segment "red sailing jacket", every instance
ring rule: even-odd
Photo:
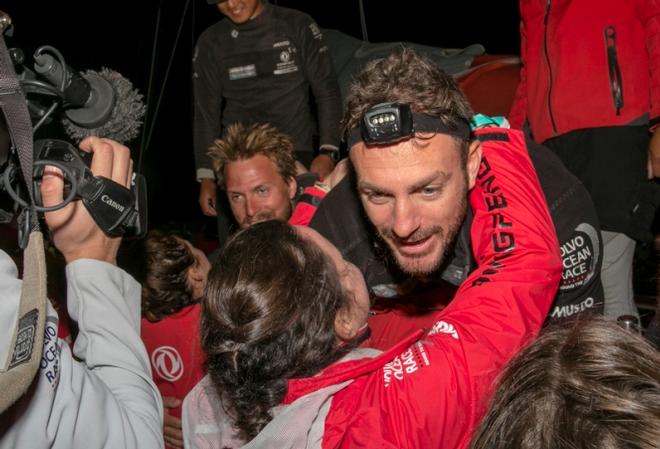
[[[550,138],[578,129],[625,125],[656,126],[660,121],[660,0],[520,0],[522,69],[520,83],[509,117],[512,128],[521,128],[527,118],[536,143],[541,143]]]
[[[182,400],[186,395],[204,375],[203,368],[204,358],[200,343],[199,322],[201,308],[200,304],[194,304],[158,322],[151,322],[145,319],[141,320],[141,337],[147,350],[151,363],[152,377],[163,397],[175,397]],[[181,411],[180,406],[169,413],[174,416],[180,417]]]
[[[557,238],[539,182],[523,141],[483,157],[476,185],[469,195],[474,215],[471,230],[472,247],[478,266],[460,286],[453,301],[436,316],[435,323],[426,335],[419,331],[405,339],[388,351],[372,358],[362,355],[353,360],[336,362],[314,377],[289,380],[287,393],[282,404],[273,410],[274,418],[249,444],[250,448],[282,447],[335,448],[465,448],[484,412],[496,376],[521,346],[538,333],[556,293],[562,266]],[[207,376],[185,397],[183,418],[184,440],[188,448],[241,447],[243,442],[235,441],[231,422]],[[522,133],[511,133],[513,139],[524,139]]]
[[[308,226],[315,213],[318,206],[327,193],[315,186],[311,186],[305,188],[302,194],[298,200],[290,218],[288,219],[289,224],[294,225]]]

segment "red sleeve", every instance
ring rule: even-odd
[[[505,131],[509,142],[495,142],[483,147],[483,156],[476,184],[470,194],[470,204],[475,215],[471,229],[472,248],[478,267],[461,285],[454,300],[440,316],[444,319],[454,321],[457,329],[464,328],[470,334],[479,334],[479,339],[497,342],[492,348],[503,355],[518,347],[521,338],[538,333],[556,293],[561,273],[561,260],[556,232],[547,207],[545,197],[532,164],[528,156],[523,134],[518,131]],[[483,134],[493,132],[491,128],[478,131]]]
[[[485,149],[476,185],[470,193],[470,204],[475,215],[471,229],[472,247],[478,267],[459,288],[453,301],[438,316],[438,320],[424,343],[410,348],[385,368],[384,403],[388,404],[388,413],[395,422],[391,425],[403,433],[409,425],[428,428],[423,446],[430,447],[462,448],[467,445],[486,407],[492,384],[503,366],[529,339],[537,335],[557,291],[562,267],[557,238],[537,176],[529,159],[521,131],[499,130],[508,135],[511,141]],[[388,371],[396,373],[400,365],[400,376],[388,376]]]
[[[288,222],[292,225],[296,225],[307,226],[313,217],[320,202],[325,197],[326,192],[316,187],[312,186],[304,189],[303,193],[298,201],[292,214]]]
[[[650,96],[650,126],[652,129],[660,124],[660,0],[640,0],[637,2],[641,20],[645,29],[646,47],[648,54],[650,82],[649,80]]]
[[[527,98],[526,94],[527,90],[526,69],[527,58],[526,37],[526,27],[524,18],[521,18],[520,25],[521,55],[521,60],[520,79],[512,105],[507,118],[512,128],[517,129],[522,129],[526,118]],[[522,0],[520,3],[520,12],[522,17],[523,11]]]

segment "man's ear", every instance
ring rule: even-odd
[[[344,306],[337,312],[334,325],[335,327],[335,333],[340,340],[345,341],[349,341],[356,337],[358,331],[359,330],[355,328],[354,321],[351,316],[351,312],[348,308]]]
[[[468,152],[466,166],[467,173],[468,179],[468,189],[472,189],[476,183],[476,179],[479,169],[481,161],[482,153],[482,148],[481,143],[478,139],[474,139],[469,145],[467,150]]]
[[[289,197],[292,201],[295,197],[297,192],[297,182],[295,177],[291,177],[287,183],[287,186]]]

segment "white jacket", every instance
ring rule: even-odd
[[[107,448],[133,448],[148,449],[163,448],[162,417],[162,403],[159,392],[151,380],[149,359],[139,336],[140,322],[140,285],[122,270],[110,264],[93,260],[78,260],[67,265],[68,292],[67,301],[70,317],[78,323],[79,333],[72,352],[66,342],[57,338],[58,318],[53,308],[49,306],[46,321],[44,348],[40,370],[27,394],[0,416],[0,449],[11,448],[82,448],[86,449]],[[0,324],[5,325],[16,313],[20,292],[20,283],[15,265],[6,253],[0,252]],[[4,327],[0,332],[0,357],[6,355],[11,340],[6,337]]]

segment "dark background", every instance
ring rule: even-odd
[[[170,227],[189,235],[202,235],[212,240],[216,230],[215,218],[205,217],[200,213],[192,147],[191,62],[195,40],[203,30],[223,17],[216,8],[201,0],[143,0],[104,2],[87,1],[45,2],[11,0],[2,2],[0,8],[12,17],[14,25],[13,36],[6,39],[8,46],[21,48],[29,61],[37,46],[48,44],[58,48],[69,64],[79,70],[111,68],[127,77],[144,96],[148,109],[141,135],[129,143],[135,161],[141,161],[140,170],[148,180],[150,227]],[[367,37],[370,42],[404,41],[445,48],[460,48],[479,43],[491,54],[519,54],[518,1],[462,2],[363,0]],[[364,40],[360,16],[360,2],[356,0],[317,1],[313,0],[270,0],[273,4],[301,10],[311,15],[322,28],[335,29]],[[637,296],[647,296],[651,303],[656,291],[657,256],[652,244],[638,245],[635,262],[635,288]],[[63,131],[54,125],[42,130],[37,137],[59,137]],[[655,231],[660,229],[656,215]],[[431,6],[441,12],[431,12]]]
[[[30,66],[33,52],[38,46],[47,44],[57,48],[70,66],[78,70],[98,70],[103,67],[114,69],[130,80],[145,97],[148,110],[141,136],[129,143],[135,161],[141,161],[140,170],[148,179],[150,227],[154,227],[173,222],[195,223],[213,229],[215,221],[202,216],[197,202],[198,194],[192,150],[191,61],[195,40],[204,29],[223,17],[217,9],[201,0],[173,1],[144,0],[105,2],[35,2],[13,0],[2,4],[1,8],[10,15],[14,23],[13,36],[6,39],[8,46],[22,49]],[[368,40],[372,42],[406,41],[439,47],[459,48],[478,43],[483,45],[489,53],[518,54],[519,50],[517,1],[495,2],[479,2],[478,9],[473,2],[433,2],[443,11],[436,13],[427,10],[431,2],[418,0],[402,1],[363,0]],[[337,0],[326,2],[307,0],[272,0],[271,3],[304,11],[311,15],[322,28],[336,29],[361,39],[360,3],[356,0]],[[61,131],[56,123],[39,132],[38,137],[56,137]]]

